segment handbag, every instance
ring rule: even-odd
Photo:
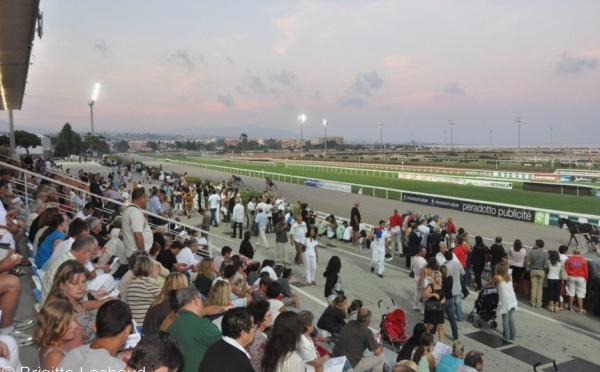
[[[442,305],[440,300],[433,298],[429,298],[425,303],[425,312],[435,312],[442,311]]]
[[[565,281],[568,279],[568,275],[564,267],[563,266],[560,270],[560,272],[559,276],[560,280]]]
[[[414,278],[415,276],[414,271],[411,270],[409,274],[410,279],[411,278]]]

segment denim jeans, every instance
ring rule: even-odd
[[[218,227],[217,214],[217,209],[215,208],[211,209],[210,208],[211,218],[211,225],[212,223],[214,227]]]
[[[462,294],[458,294],[458,295],[453,296],[453,300],[455,308],[456,315],[456,319],[459,321],[463,321],[462,301]]]
[[[513,314],[515,310],[515,308],[511,308],[508,313],[504,314],[502,314],[503,326],[503,337],[508,340],[514,341],[516,337],[516,332],[515,325],[513,317]]]
[[[454,301],[449,300],[451,301],[445,301],[444,308],[445,311],[449,319],[451,327],[452,333],[452,338],[456,340],[457,339],[459,338],[459,335],[457,326]]]

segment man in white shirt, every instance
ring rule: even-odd
[[[428,243],[428,237],[430,232],[430,228],[427,224],[427,220],[424,216],[421,222],[421,223],[418,227],[418,229],[421,233],[421,246],[427,247]]]
[[[199,269],[198,260],[196,256],[197,251],[199,246],[198,241],[194,239],[190,239],[186,241],[185,245],[176,256],[177,262],[186,265],[190,267],[187,272],[190,276],[190,281],[194,281],[196,279],[197,273]]]
[[[384,266],[384,262],[386,249],[389,244],[389,234],[385,227],[385,221],[381,220],[380,219],[378,227],[372,226],[369,238],[371,241],[371,250],[372,254],[371,269],[371,273],[375,272],[375,268],[377,268],[377,273],[380,278],[383,278]]]
[[[236,231],[239,227],[239,237],[241,240],[242,236],[243,225],[245,210],[244,212],[244,207],[239,196],[236,199],[236,204],[233,209],[232,213],[233,225],[233,232],[231,237],[234,238],[236,237]]]
[[[440,252],[437,253],[435,257],[438,263],[438,266],[444,265],[446,262],[445,254],[448,249],[447,250],[447,245],[444,241],[439,243]],[[454,253],[452,253],[453,259],[451,260],[460,264],[460,262]]]
[[[211,215],[211,224],[212,222],[214,227],[218,227],[218,213],[221,197],[217,194],[216,190],[212,189],[211,194],[208,199]]]
[[[259,233],[260,239],[258,243],[257,242],[257,247],[261,246],[261,243],[267,251],[269,248],[269,243],[266,237],[266,231],[268,224],[268,218],[264,210],[258,207],[258,213],[255,218],[255,222],[258,226]]]
[[[425,269],[427,265],[426,259],[424,258],[427,252],[426,247],[420,247],[419,251],[416,256],[413,257],[411,267],[414,274],[415,288],[413,303],[413,310],[418,311],[420,310],[420,300],[425,274]]]
[[[308,231],[306,224],[302,219],[302,218],[299,214],[295,220],[292,224],[290,230],[290,241],[291,245],[295,247],[296,250],[295,263],[303,267],[303,253],[302,249],[305,243],[306,235]]]
[[[152,246],[153,242],[153,235],[143,211],[146,207],[148,203],[148,195],[143,187],[139,187],[132,191],[132,203],[123,211],[122,223],[123,241],[125,249],[125,254],[128,259],[134,251],[144,251],[148,252]]]
[[[95,209],[93,202],[89,202],[84,205],[83,209],[78,212],[75,216],[74,219],[78,219],[78,218],[85,221],[86,220],[91,217]]]

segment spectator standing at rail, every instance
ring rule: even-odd
[[[397,209],[394,209],[393,215],[389,217],[390,235],[389,239],[390,241],[392,259],[394,253],[402,253],[401,249],[403,249],[401,244],[402,228],[404,221],[401,215],[399,214]]]
[[[537,308],[542,307],[542,300],[543,286],[546,274],[545,270],[548,259],[548,253],[543,249],[544,245],[544,241],[540,239],[537,239],[528,257],[528,261],[531,271],[531,278],[532,286],[530,303],[532,307]]]
[[[581,251],[579,247],[575,247],[573,250],[573,255],[566,261],[565,268],[568,275],[568,279],[566,283],[566,291],[569,298],[569,309],[574,312],[573,303],[576,296],[578,302],[579,314],[584,314],[587,312],[583,307],[583,300],[586,294],[586,284],[589,277],[588,265],[585,259],[580,255]]]
[[[502,236],[496,236],[494,244],[490,248],[490,253],[491,259],[490,263],[491,267],[491,272],[494,273],[496,265],[502,262],[504,263],[508,263],[507,258],[507,253],[504,248],[502,242]]]
[[[358,201],[355,201],[353,208],[351,209],[350,224],[351,228],[352,226],[352,243],[354,246],[358,246],[359,242],[359,232],[361,220],[361,215],[359,210],[360,204]]]

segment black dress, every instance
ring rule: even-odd
[[[443,304],[439,311],[428,311],[426,307],[424,317],[424,323],[429,324],[442,324],[445,322],[443,310]],[[444,298],[444,292],[443,288],[435,289],[431,283],[430,285],[432,288],[433,292],[439,295],[439,301],[441,302]],[[435,297],[431,297],[426,301],[435,300],[437,299]]]

